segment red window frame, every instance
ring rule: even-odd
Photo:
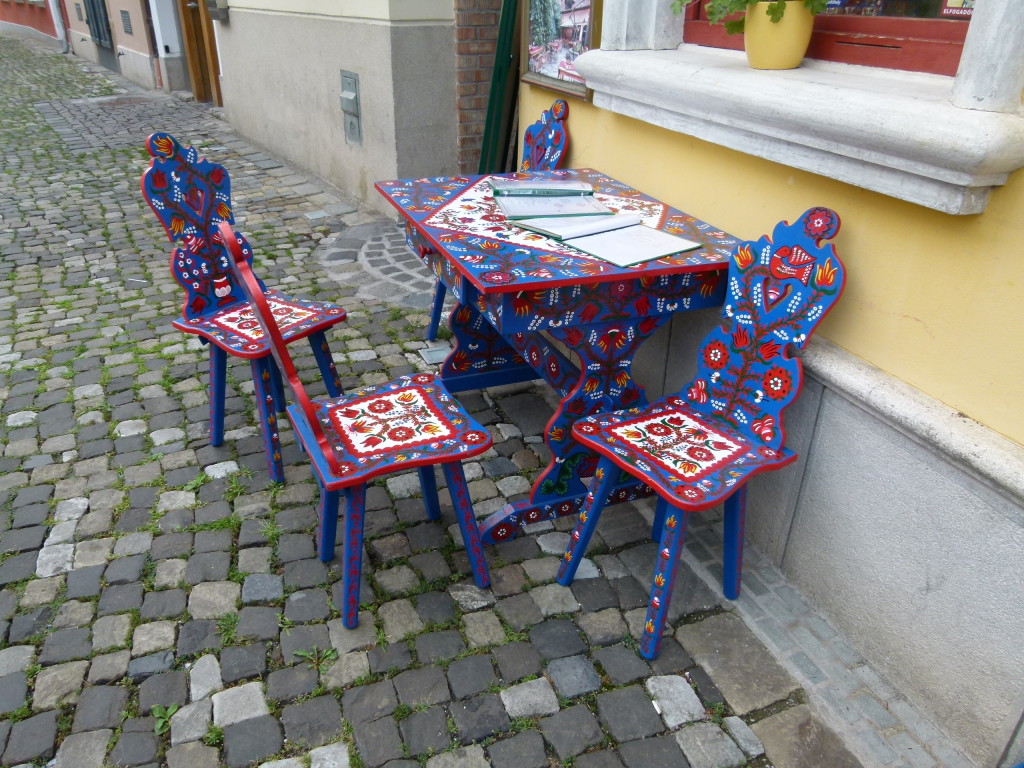
[[[950,76],[956,75],[969,20],[953,19],[924,19],[901,17],[877,17],[820,14],[815,17],[814,32],[807,54],[808,58],[908,71],[915,71]],[[706,0],[686,6],[683,41],[703,46],[742,50],[743,35],[728,35],[722,25],[708,22],[703,9]]]

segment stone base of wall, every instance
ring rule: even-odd
[[[1021,725],[1024,708],[1024,578],[1024,449],[825,341],[814,340],[802,355],[806,374],[803,394],[786,413],[787,444],[800,453],[800,461],[786,469],[755,478],[750,485],[746,536],[873,666],[981,766],[1012,766],[1024,759]],[[679,390],[692,374],[696,346],[717,318],[716,310],[678,315],[638,356],[637,373],[652,399],[662,392]]]

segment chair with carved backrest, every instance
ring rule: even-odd
[[[283,411],[283,387],[267,343],[219,245],[218,223],[233,223],[229,176],[223,166],[199,157],[196,148],[183,146],[168,133],[153,133],[145,144],[152,159],[141,179],[142,194],[156,214],[171,241],[181,244],[171,252],[170,266],[172,274],[185,291],[182,316],[171,323],[178,330],[197,335],[210,346],[209,388],[211,445],[222,445],[224,434],[226,363],[228,355],[249,360],[271,480],[284,481],[276,411]],[[329,394],[340,395],[341,386],[324,332],[347,317],[344,309],[333,304],[304,300],[270,290],[267,296],[283,329],[285,342],[308,338]],[[242,250],[251,262],[252,250],[243,238]]]
[[[558,582],[570,584],[604,507],[619,484],[635,478],[650,487],[659,497],[652,536],[660,541],[641,646],[641,655],[654,659],[659,650],[689,514],[724,502],[724,594],[732,600],[739,596],[747,481],[756,474],[789,466],[798,456],[784,446],[783,411],[798,395],[802,382],[802,364],[790,351],[803,348],[815,328],[839,298],[845,282],[845,270],[829,240],[839,232],[840,218],[829,209],[813,208],[791,225],[781,221],[771,236],[740,244],[730,260],[726,301],[720,324],[703,340],[695,378],[677,394],[670,395],[646,407],[595,415],[575,423],[572,436],[600,456],[595,475],[560,567]]]
[[[524,134],[522,159],[519,172],[558,170],[565,158],[568,146],[568,134],[564,123],[568,113],[568,105],[565,100],[556,99],[548,110],[543,111],[538,121],[527,128]],[[435,340],[443,311],[446,288],[443,282],[437,279],[426,338],[431,341]],[[410,247],[421,252],[430,246],[418,241],[410,229],[407,233]]]
[[[317,534],[318,555],[323,562],[333,559],[340,495],[343,491],[346,502],[343,548],[343,624],[350,628],[357,625],[366,488],[368,482],[385,474],[417,468],[428,519],[441,518],[433,466],[442,465],[476,584],[483,589],[489,584],[489,575],[461,461],[487,451],[493,442],[487,430],[474,420],[447,391],[436,376],[427,373],[403,376],[387,383],[368,386],[339,397],[310,399],[304,390],[275,319],[275,312],[249,265],[243,239],[224,222],[218,228],[237,285],[252,308],[279,367],[293,390],[296,404],[287,407],[288,416],[310,461],[320,489]]]

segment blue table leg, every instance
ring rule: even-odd
[[[316,540],[319,559],[323,562],[328,562],[334,558],[340,497],[340,492],[336,490],[332,491],[327,490],[321,479],[317,476],[320,494],[318,508],[318,524],[316,534]]]
[[[442,281],[437,280],[436,283],[429,324],[426,333],[426,339],[429,341],[436,341],[437,333],[443,312],[446,287]]]

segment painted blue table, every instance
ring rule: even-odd
[[[577,512],[588,491],[583,479],[592,475],[597,461],[572,438],[571,425],[578,419],[599,412],[646,405],[646,397],[630,371],[638,347],[676,312],[721,305],[724,297],[726,264],[737,239],[590,168],[520,174],[515,177],[576,180],[591,182],[599,199],[614,210],[640,214],[645,223],[702,243],[702,248],[623,269],[589,256],[560,242],[515,226],[498,211],[485,176],[443,177],[382,181],[375,186],[403,215],[411,244],[458,301],[450,319],[455,345],[440,371],[443,382],[453,392],[542,378],[560,394],[560,405],[546,426],[545,439],[553,458],[534,483],[529,501],[510,504],[489,517],[480,531],[485,544],[513,537],[523,525]],[[613,501],[625,501],[650,492],[633,481],[616,489]],[[552,340],[572,352],[572,361]]]

